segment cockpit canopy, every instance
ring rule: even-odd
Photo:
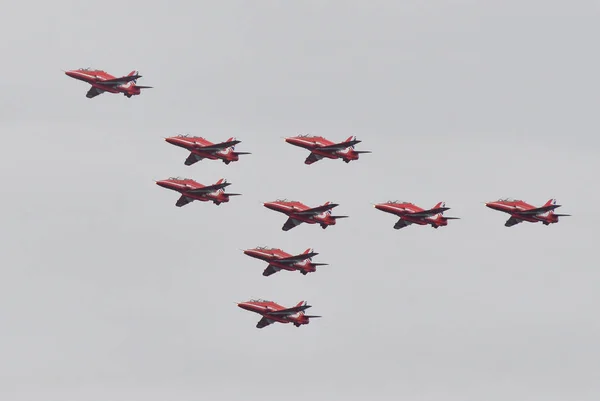
[[[260,250],[274,250],[277,248],[274,248],[266,246],[256,246],[255,249]]]
[[[500,202],[520,202],[521,200],[516,199],[512,198],[502,198],[497,200]]]
[[[271,301],[258,298],[256,299],[250,299],[249,302],[253,302],[262,303],[273,302]]]
[[[275,202],[296,202],[298,201],[288,199],[286,198],[279,198],[281,199],[276,199]]]
[[[179,177],[169,177],[169,180],[178,181],[188,180],[186,179],[188,178],[181,177],[177,176]]]
[[[205,139],[202,137],[194,136],[187,134],[178,134],[180,135],[177,135],[177,137],[184,138],[203,139]]]
[[[101,70],[95,68],[89,67],[85,67],[87,68],[79,68],[80,71],[92,71],[99,72],[103,72],[105,71]]]
[[[390,200],[385,203],[392,204],[406,204],[413,205],[411,204],[413,203],[404,201],[398,200]]]

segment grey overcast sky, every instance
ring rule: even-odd
[[[285,1],[87,2],[58,0],[46,3],[14,2],[0,16],[2,71],[0,98],[2,204],[0,306],[0,399],[9,401],[384,400],[455,401],[597,401],[600,397],[598,214],[598,122],[600,6],[596,1]],[[328,159],[307,167],[303,162],[308,153],[285,143],[281,138],[302,133],[321,135],[337,141],[354,134],[364,142],[356,147],[374,152],[350,164]],[[408,200],[428,208],[443,200],[460,219],[438,230],[417,226],[394,231],[395,218],[372,208],[371,204],[392,199]],[[253,152],[237,164],[203,161],[189,168],[183,164],[188,152],[166,143],[163,138],[183,132],[218,141],[234,136],[242,141],[236,150]],[[326,230],[310,224],[281,232],[286,217],[262,207],[262,202],[283,196],[315,206],[329,200],[340,204],[335,213],[351,216]],[[143,75],[138,84],[155,86],[134,98],[108,94],[86,100],[88,85],[65,76],[61,70],[90,66],[121,76],[136,68]],[[267,244],[294,253],[312,247],[321,254],[314,260],[331,264],[308,276],[283,271],[266,279],[261,274],[266,264],[243,255],[241,249]],[[556,225],[526,224],[504,228],[507,215],[487,209],[482,202],[510,196],[539,205],[554,197],[563,205],[559,212],[573,214]],[[221,206],[197,202],[176,208],[177,193],[156,186],[153,180],[182,175],[209,184],[226,177],[240,196]],[[300,328],[281,324],[255,329],[260,316],[240,309],[233,303],[255,296],[290,306],[305,299],[322,318]]]

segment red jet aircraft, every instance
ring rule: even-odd
[[[504,212],[510,214],[511,216],[505,223],[505,227],[511,227],[520,223],[523,221],[532,222],[541,222],[545,225],[547,225],[558,222],[558,217],[571,216],[568,214],[555,214],[554,210],[562,205],[557,205],[555,199],[548,200],[543,206],[538,208],[523,201],[507,198],[491,202],[487,202],[486,206],[492,209]]]
[[[116,93],[123,93],[126,97],[130,98],[135,95],[140,95],[142,89],[153,88],[149,86],[140,86],[136,85],[137,79],[143,77],[137,73],[139,72],[134,70],[126,76],[118,78],[103,71],[89,68],[83,68],[64,72],[68,76],[86,82],[92,85],[92,86],[85,96],[91,99],[105,92]]]
[[[227,165],[232,162],[239,160],[239,155],[246,155],[251,153],[245,152],[235,152],[235,145],[241,142],[233,137],[224,142],[215,144],[202,137],[193,137],[186,135],[180,135],[164,139],[169,143],[184,148],[191,152],[184,164],[189,166],[203,159],[217,160],[221,160]]]
[[[349,216],[331,216],[331,209],[339,205],[328,202],[321,206],[310,208],[306,205],[298,201],[294,201],[285,199],[279,199],[275,201],[264,203],[264,207],[285,214],[289,217],[282,227],[282,231],[288,231],[302,223],[314,224],[317,223],[324,229],[331,225],[336,225],[336,219],[345,218]]]
[[[368,153],[372,151],[355,151],[353,146],[363,141],[357,140],[355,136],[351,136],[341,143],[334,143],[327,139],[320,136],[298,135],[299,136],[284,138],[287,143],[310,150],[311,152],[305,160],[305,164],[310,165],[324,158],[335,159],[341,158],[344,162],[348,163],[352,160],[359,160],[359,154]]]
[[[309,324],[309,318],[319,318],[322,316],[305,315],[303,311],[313,306],[307,305],[305,301],[299,302],[295,307],[289,308],[284,307],[271,301],[259,299],[254,299],[246,302],[236,303],[240,308],[257,313],[263,316],[261,320],[257,323],[256,328],[263,328],[275,322],[284,323],[292,323],[297,327],[307,324]]]
[[[430,225],[434,228],[448,225],[447,220],[460,219],[456,217],[447,217],[443,216],[443,212],[450,209],[446,207],[444,202],[439,202],[431,209],[425,210],[409,202],[395,201],[389,201],[384,203],[373,205],[376,209],[399,216],[400,218],[394,226],[394,229],[400,229],[412,224],[425,225]]]
[[[304,275],[310,272],[315,272],[317,266],[329,265],[325,263],[313,263],[311,258],[317,255],[311,248],[307,249],[304,253],[292,256],[292,255],[278,248],[257,247],[252,249],[244,250],[243,253],[249,256],[255,258],[268,262],[269,264],[263,272],[263,276],[269,276],[281,270],[298,271]]]
[[[172,177],[168,179],[157,181],[156,184],[162,187],[176,191],[182,194],[176,203],[176,207],[181,207],[195,200],[204,202],[211,201],[217,205],[228,202],[230,196],[237,196],[242,194],[226,193],[222,189],[232,184],[227,183],[225,179],[219,179],[214,185],[205,186],[191,179],[179,177]]]

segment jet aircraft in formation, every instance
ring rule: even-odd
[[[137,80],[142,77],[137,71],[131,71],[127,76],[116,77],[101,70],[88,68],[65,71],[66,76],[86,82],[92,85],[85,97],[93,98],[105,92],[122,93],[128,98],[141,94],[141,89],[153,87],[137,85]],[[310,165],[322,159],[341,159],[346,163],[359,159],[360,154],[373,152],[355,150],[355,145],[362,142],[352,135],[342,142],[335,143],[321,136],[300,135],[286,138],[285,142],[311,151],[304,163]],[[190,166],[203,159],[220,160],[227,164],[238,161],[240,155],[251,154],[247,152],[236,152],[235,147],[240,141],[232,137],[221,143],[213,143],[202,137],[182,135],[165,138],[168,143],[185,149],[191,152],[183,164]],[[267,208],[287,215],[288,219],[282,227],[282,231],[288,231],[302,223],[321,225],[323,229],[336,224],[336,220],[347,216],[333,216],[330,211],[339,205],[329,202],[312,208],[298,201],[281,199],[263,204]],[[278,248],[257,247],[244,250],[244,254],[265,261],[268,265],[263,272],[263,276],[269,276],[281,270],[298,271],[304,275],[316,271],[316,267],[327,263],[313,263],[312,258],[318,254],[311,247],[299,255],[292,255]],[[448,224],[448,220],[460,219],[456,217],[447,217],[442,214],[449,209],[441,202],[426,210],[409,202],[391,201],[372,205],[377,209],[400,217],[393,229],[400,229],[412,224],[427,225],[437,228]],[[182,193],[175,206],[181,207],[195,200],[219,204],[228,202],[230,197],[242,194],[226,193],[223,188],[232,185],[222,178],[212,185],[205,186],[191,179],[175,177],[155,182],[159,186]],[[541,222],[545,225],[557,223],[559,218],[569,214],[557,214],[553,212],[559,206],[553,198],[539,208],[520,200],[502,199],[485,203],[488,208],[511,214],[504,226],[510,227],[523,222]],[[237,303],[240,308],[263,315],[255,327],[262,328],[276,322],[293,324],[298,327],[309,323],[310,319],[322,317],[306,315],[304,311],[311,307],[302,301],[292,308],[286,308],[274,302],[260,299]]]
[[[349,163],[350,161],[359,159],[359,154],[370,153],[372,151],[358,151],[354,150],[354,146],[363,141],[357,140],[355,136],[351,136],[341,143],[335,143],[327,139],[320,136],[298,135],[299,136],[285,138],[285,141],[290,144],[310,150],[310,154],[305,160],[305,164],[310,165],[324,158],[335,159],[341,158],[344,162]]]
[[[274,201],[263,203],[266,208],[288,215],[288,219],[282,227],[282,231],[288,231],[297,226],[303,223],[312,224],[320,224],[323,229],[336,224],[336,219],[346,218],[349,216],[332,216],[330,210],[340,205],[329,202],[317,207],[312,208],[298,201],[283,199],[279,199]]]
[[[245,255],[265,261],[269,263],[263,272],[263,276],[269,276],[281,270],[294,271],[298,271],[302,274],[305,275],[311,272],[315,272],[317,266],[322,266],[329,265],[326,263],[313,263],[312,258],[318,254],[310,248],[306,250],[301,254],[296,255],[292,255],[278,248],[260,247],[256,247],[256,248],[244,250]]]
[[[178,135],[171,137],[165,138],[166,142],[176,146],[184,148],[191,152],[183,164],[190,166],[199,161],[204,159],[217,160],[222,160],[226,165],[239,160],[240,155],[252,154],[248,152],[236,152],[234,146],[242,142],[232,137],[223,142],[215,144],[202,137],[183,135]]]
[[[105,92],[114,93],[122,93],[129,98],[133,96],[141,94],[141,89],[153,88],[150,86],[141,86],[137,85],[137,79],[142,77],[136,70],[132,71],[127,75],[118,78],[101,70],[89,68],[81,68],[64,72],[70,77],[86,82],[92,85],[86,95],[87,98],[93,98]]]
[[[556,204],[556,199],[550,199],[542,207],[536,207],[523,201],[510,198],[506,198],[486,203],[486,206],[494,210],[495,210],[510,214],[511,216],[505,223],[505,227],[511,227],[525,221],[534,223],[535,222],[541,222],[545,225],[556,223],[559,221],[559,217],[570,216],[569,214],[558,214],[554,213],[555,209],[562,206]]]
[[[430,225],[436,229],[441,226],[447,226],[447,220],[460,219],[456,217],[447,217],[443,216],[443,213],[451,208],[446,207],[444,202],[437,203],[433,208],[426,210],[409,202],[397,201],[397,200],[373,205],[375,208],[384,212],[396,215],[399,219],[394,226],[394,229],[400,229],[408,226],[412,224],[425,225]]]
[[[262,317],[257,324],[256,327],[260,329],[265,327],[275,322],[287,324],[288,323],[293,323],[296,327],[300,327],[302,325],[309,324],[311,318],[319,318],[322,316],[309,315],[305,315],[304,311],[313,306],[307,305],[306,301],[302,301],[292,308],[286,308],[274,302],[261,299],[254,299],[244,302],[238,303],[238,306],[243,309],[262,315]]]
[[[206,186],[191,179],[180,177],[171,177],[167,179],[158,181],[155,183],[162,187],[181,193],[181,197],[177,200],[176,205],[177,207],[181,207],[195,200],[204,202],[211,201],[217,205],[228,202],[230,196],[238,196],[242,194],[227,193],[222,189],[230,185],[225,179],[219,179],[215,184]]]

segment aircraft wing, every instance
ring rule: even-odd
[[[324,146],[320,147],[318,147],[319,150],[332,151],[337,151],[345,149],[351,146],[353,146],[361,142],[363,142],[359,140],[350,140],[352,141],[343,142],[331,145]]]
[[[516,214],[525,215],[533,215],[542,214],[560,207],[560,205],[548,205],[550,206],[545,206],[537,208],[526,210],[524,210],[516,212]]]
[[[269,264],[265,270],[263,272],[263,276],[269,276],[276,273],[281,269]]]
[[[126,76],[114,79],[99,81],[97,83],[102,85],[109,86],[117,86],[136,80],[142,76],[138,75],[133,75],[131,76]]]
[[[193,199],[188,197],[184,195],[182,195],[178,200],[176,203],[177,208],[178,207],[180,207],[184,206],[193,201]]]
[[[184,164],[188,166],[192,165],[201,160],[203,159],[199,156],[193,153],[190,153],[190,154],[186,160],[185,160]]]
[[[105,92],[104,90],[97,88],[92,86],[86,94],[86,97],[91,99]]]
[[[315,256],[319,254],[318,253],[312,252],[311,253],[301,254],[284,258],[278,259],[277,258],[277,262],[284,263],[288,263],[292,264]]]
[[[186,192],[188,192],[192,194],[197,194],[199,195],[212,192],[226,187],[232,184],[225,182],[224,182],[220,184],[216,184],[199,188],[193,189]]]
[[[273,323],[274,321],[269,319],[265,317],[264,317],[257,323],[256,328],[260,329],[265,327]]]
[[[428,210],[418,212],[408,213],[405,215],[412,217],[430,217],[435,215],[439,213],[443,213],[445,211],[450,209],[451,208],[441,207],[440,208],[436,208]]]
[[[302,223],[302,221],[294,219],[290,217],[284,224],[282,227],[283,232],[284,231],[288,231]]]
[[[301,215],[316,215],[339,206],[339,204],[331,203],[329,204],[320,206],[302,211],[294,212],[294,214]]]
[[[232,141],[224,142],[216,144],[206,146],[202,146],[197,150],[206,151],[217,151],[225,149],[240,143],[242,142],[238,140],[234,140]]]
[[[512,216],[506,221],[505,226],[507,227],[511,227],[518,224],[522,222],[523,221],[519,219],[514,216]]]
[[[398,230],[399,229],[406,227],[412,224],[413,223],[402,219],[399,219],[396,224],[395,224],[393,228]]]
[[[305,160],[305,164],[309,165],[314,163],[322,159],[324,157],[311,152],[307,158]]]
[[[298,306],[290,308],[280,310],[276,311],[271,311],[267,312],[267,315],[276,316],[287,316],[292,315],[305,310],[311,307],[310,305],[301,305],[303,306]]]

